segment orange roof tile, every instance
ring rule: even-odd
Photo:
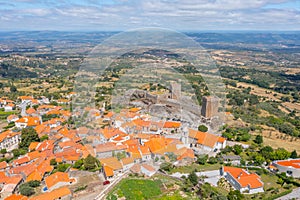
[[[61,188],[56,189],[50,192],[47,192],[37,196],[29,198],[31,199],[29,200],[56,200],[69,195],[73,195],[72,194],[69,188],[65,187],[61,187]]]
[[[139,146],[140,152],[141,150],[142,155],[147,155],[151,154],[150,149],[149,151],[149,147],[145,146]]]
[[[8,197],[3,200],[28,200],[28,197],[21,195],[17,194],[13,194]]]
[[[144,143],[146,147],[147,146],[151,151],[151,152],[155,153],[155,152],[165,149],[168,144],[166,140],[162,137],[158,138],[152,138],[147,142]]]
[[[57,102],[60,103],[68,103],[71,102],[67,99],[58,99]]]
[[[48,189],[50,189],[50,188],[58,183],[63,182],[74,182],[74,179],[70,179],[68,173],[61,172],[57,172],[45,178],[45,183]]]
[[[246,187],[249,185],[250,188],[258,188],[263,187],[263,183],[260,179],[260,177],[256,174],[255,173],[253,174],[248,173],[248,172],[241,168],[232,167],[224,166],[223,168],[224,172],[230,173],[232,177],[234,177],[237,182],[242,186],[240,187]]]
[[[300,166],[300,159],[291,159],[289,160],[275,161],[276,164],[277,162],[277,164],[282,166],[289,167],[298,168],[299,170]]]
[[[105,128],[100,130],[101,134],[107,139],[109,139],[113,137],[118,135],[119,136],[123,136],[126,134],[120,130],[115,128],[105,127]]]
[[[27,153],[27,155],[29,158],[31,160],[41,157],[41,153],[38,151],[34,151]]]
[[[127,165],[133,163],[134,163],[134,159],[132,157],[129,157],[121,159],[121,161],[123,165]]]
[[[30,115],[36,113],[36,110],[33,108],[31,107],[27,109],[26,112],[26,113]]]
[[[36,149],[38,151],[53,150],[54,146],[54,142],[56,141],[52,140],[45,140],[42,142],[40,142]]]
[[[52,159],[48,158],[49,159],[45,160],[41,163],[40,164],[37,168],[37,169],[42,176],[46,173],[51,172],[54,168],[54,167],[50,165],[50,160]]]
[[[23,117],[16,121],[16,123],[26,123],[28,127],[29,126],[36,126],[40,124],[40,120],[39,117],[35,117],[25,116],[27,117]]]
[[[130,147],[126,150],[129,154],[130,152],[131,158],[132,156],[135,160],[140,159],[142,158],[141,154],[137,145],[131,145],[133,146],[128,146]]]
[[[190,129],[189,130],[189,137],[196,139],[197,139],[197,143],[199,144],[213,148],[216,144],[218,142],[223,142],[226,140],[221,137],[210,133],[198,131]]]
[[[224,143],[226,139],[222,137],[219,137],[217,141],[220,143]]]
[[[145,168],[147,170],[152,172],[156,171],[154,167],[150,165],[146,164],[142,164],[141,167]]]
[[[15,107],[15,104],[11,103],[10,103],[5,106],[11,107]]]
[[[97,145],[96,148],[96,152],[106,152],[118,150],[123,150],[127,149],[127,146],[123,145],[117,145],[111,142],[107,142],[107,143]]]
[[[38,170],[36,170],[33,172],[27,177],[26,182],[37,180],[38,181],[42,181],[43,176],[42,176]]]
[[[148,127],[152,124],[151,123],[150,121],[145,121],[140,118],[133,120],[133,122],[138,126],[144,127]]]
[[[77,133],[80,134],[84,134],[85,135],[89,133],[87,132],[91,131],[86,127],[80,127],[77,129]]]
[[[26,176],[27,176],[33,172],[36,168],[35,164],[34,163],[30,163],[25,165],[15,167],[10,169],[9,172],[9,173],[14,174],[19,174],[23,172],[25,175]]]
[[[130,107],[129,112],[137,112],[141,110],[141,108],[137,108],[133,107],[135,108],[131,108]]]
[[[136,173],[140,173],[141,169],[141,165],[139,164],[134,164],[130,169],[131,172]]]
[[[0,142],[4,141],[6,139],[11,138],[17,135],[21,135],[21,132],[15,132],[11,130],[7,130],[7,131],[0,133]]]
[[[22,100],[33,100],[33,97],[29,96],[19,96],[18,98]]]
[[[164,123],[164,128],[179,128],[181,125],[181,123],[179,122],[168,121]]]
[[[106,118],[110,118],[115,114],[113,112],[109,112],[105,115],[103,116]]]
[[[31,142],[30,146],[29,144],[29,149],[30,151],[35,150],[39,143],[40,142]]]
[[[108,166],[105,166],[103,167],[105,175],[108,177],[110,177],[114,175],[113,169],[112,168]]]
[[[18,119],[20,118],[16,115],[12,114],[11,116],[10,114],[7,118],[8,121],[10,121],[14,119]]]
[[[1,163],[0,161],[0,170],[3,169],[7,168],[8,166],[7,162],[6,161],[2,161]]]
[[[0,172],[0,184],[16,184],[16,185],[20,183],[22,180],[23,179],[21,175],[7,176],[6,177],[5,172]]]
[[[23,156],[25,157],[22,157],[13,161],[14,166],[15,165],[19,165],[29,162],[30,160],[28,156]]]
[[[195,155],[193,150],[191,149],[185,148],[185,150],[177,159],[177,160],[181,160],[187,158],[195,159]]]
[[[138,145],[139,143],[138,139],[130,139],[128,140],[123,142],[123,144],[128,146],[133,145]]]
[[[119,161],[118,160],[116,157],[111,157],[107,158],[104,158],[100,159],[100,163],[104,166],[109,166],[111,169],[116,170],[121,169],[123,168],[121,162]]]

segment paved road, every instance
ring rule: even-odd
[[[282,197],[275,199],[278,200],[289,200],[293,199],[300,200],[300,187],[295,189],[292,191],[292,192]]]
[[[119,183],[123,178],[127,177],[128,173],[127,171],[126,173],[122,174],[122,175],[117,177],[112,181],[111,182],[108,186],[107,184],[107,187],[103,188],[105,189],[103,190],[93,199],[96,200],[103,200],[105,197],[113,187]]]

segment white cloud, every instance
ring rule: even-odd
[[[16,0],[11,2],[16,4],[16,8],[4,9],[0,9],[0,29],[12,28],[16,29],[25,27],[25,21],[35,20],[35,23],[31,25],[26,24],[29,28],[38,29],[80,29],[80,25],[92,29],[122,29],[135,28],[149,26],[158,26],[180,30],[184,29],[189,30],[194,29],[272,29],[276,28],[287,29],[300,29],[299,20],[299,11],[292,7],[279,9],[266,8],[265,6],[271,4],[277,4],[289,2],[293,2],[293,0],[253,0],[249,1],[241,0],[130,0],[114,0],[114,3],[98,3],[94,0],[88,0],[76,1],[76,4],[66,0],[57,0],[59,4],[54,2],[37,0]],[[30,8],[18,5],[18,1],[27,2],[31,2]],[[8,25],[10,18],[14,24]]]

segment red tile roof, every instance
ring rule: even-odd
[[[300,166],[300,159],[292,159],[290,160],[285,160],[279,161],[275,161],[277,164],[282,166],[289,167],[298,168],[299,170]]]
[[[3,200],[28,200],[28,197],[21,195],[17,194],[13,194],[8,197]]]
[[[69,195],[72,195],[71,190],[66,187],[62,187],[57,189],[56,189],[50,192],[47,192],[37,196],[29,198],[31,199],[29,200],[56,200]]]
[[[226,140],[225,139],[221,137],[214,134],[209,133],[205,132],[203,132],[195,130],[189,129],[189,137],[196,139],[198,144],[199,144],[213,148],[216,144],[218,142],[222,143]]]
[[[13,137],[17,135],[21,135],[21,132],[14,132],[10,130],[7,130],[7,131],[0,133],[0,142],[4,141],[4,139],[12,138]]]
[[[68,182],[72,182],[76,181],[74,179],[70,179],[68,173],[61,172],[57,172],[45,178],[45,183],[48,189],[50,189],[50,188],[58,183],[63,182],[70,183]]]
[[[181,124],[180,122],[176,122],[168,121],[164,123],[164,128],[178,128],[182,125]]]
[[[251,174],[244,170],[245,169],[240,168],[224,166],[223,169],[224,172],[231,174],[231,176],[242,186],[240,187],[245,187],[249,186],[252,189],[263,187],[263,183],[260,179],[260,177],[256,174],[255,173]]]
[[[0,170],[5,169],[5,168],[9,166],[8,165],[5,161],[1,161],[3,162],[0,162]]]

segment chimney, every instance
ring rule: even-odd
[[[238,175],[237,179],[239,180],[242,174],[242,172]]]

